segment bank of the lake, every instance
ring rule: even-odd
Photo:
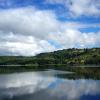
[[[100,79],[100,48],[92,48],[88,49],[88,48],[81,49],[71,48],[73,49],[68,49],[60,50],[52,52],[46,53],[42,53],[35,56],[4,56],[0,56],[0,73],[8,73],[21,72],[42,70],[49,69],[63,70],[75,72],[75,75],[84,76],[93,77],[97,79]]]
[[[60,70],[65,71],[74,72],[72,76],[70,74],[69,78],[75,78],[73,77],[82,78],[86,78],[90,79],[88,78],[96,79],[100,79],[100,68],[98,64],[98,66],[96,65],[79,65],[75,66],[77,65],[72,66],[70,65],[66,65],[66,66],[62,64],[63,65],[49,65],[43,66],[45,65],[37,66],[32,65],[34,66],[30,65],[29,67],[28,65],[26,66],[22,65],[22,66],[17,65],[13,66],[14,65],[10,66],[6,65],[8,66],[0,66],[0,74],[10,73],[14,73],[18,72],[16,73],[25,72],[29,72],[42,70],[51,69],[59,70],[62,71]],[[62,76],[66,78],[66,75]]]

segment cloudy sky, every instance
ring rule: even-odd
[[[42,52],[48,52],[57,50],[61,49],[74,48],[85,48],[100,47],[100,0],[0,0],[0,55],[23,55],[27,56],[31,55],[35,55]]]

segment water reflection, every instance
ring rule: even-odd
[[[90,100],[88,99],[93,100],[91,99],[93,98],[97,98],[95,99],[98,100],[100,99],[100,81],[98,80],[87,80],[83,79],[77,80],[71,80],[54,77],[55,75],[59,73],[59,74],[63,74],[63,72],[58,72],[53,70],[49,71],[32,72],[16,74],[0,75],[0,100],[42,100],[40,99],[47,100]],[[89,97],[93,97],[91,98]]]

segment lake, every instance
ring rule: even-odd
[[[47,70],[42,71],[26,72],[19,73],[5,74],[1,74],[0,77],[0,100],[100,100],[100,80],[86,79],[71,79],[67,78],[59,77],[61,75],[65,75],[66,73],[66,77],[68,74],[68,76],[72,74],[74,72],[61,71],[49,69]]]

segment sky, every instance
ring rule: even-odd
[[[0,55],[4,55],[27,56],[33,56],[40,53],[45,52],[51,52],[57,50],[72,48],[87,48],[100,47],[100,0],[0,0]]]

